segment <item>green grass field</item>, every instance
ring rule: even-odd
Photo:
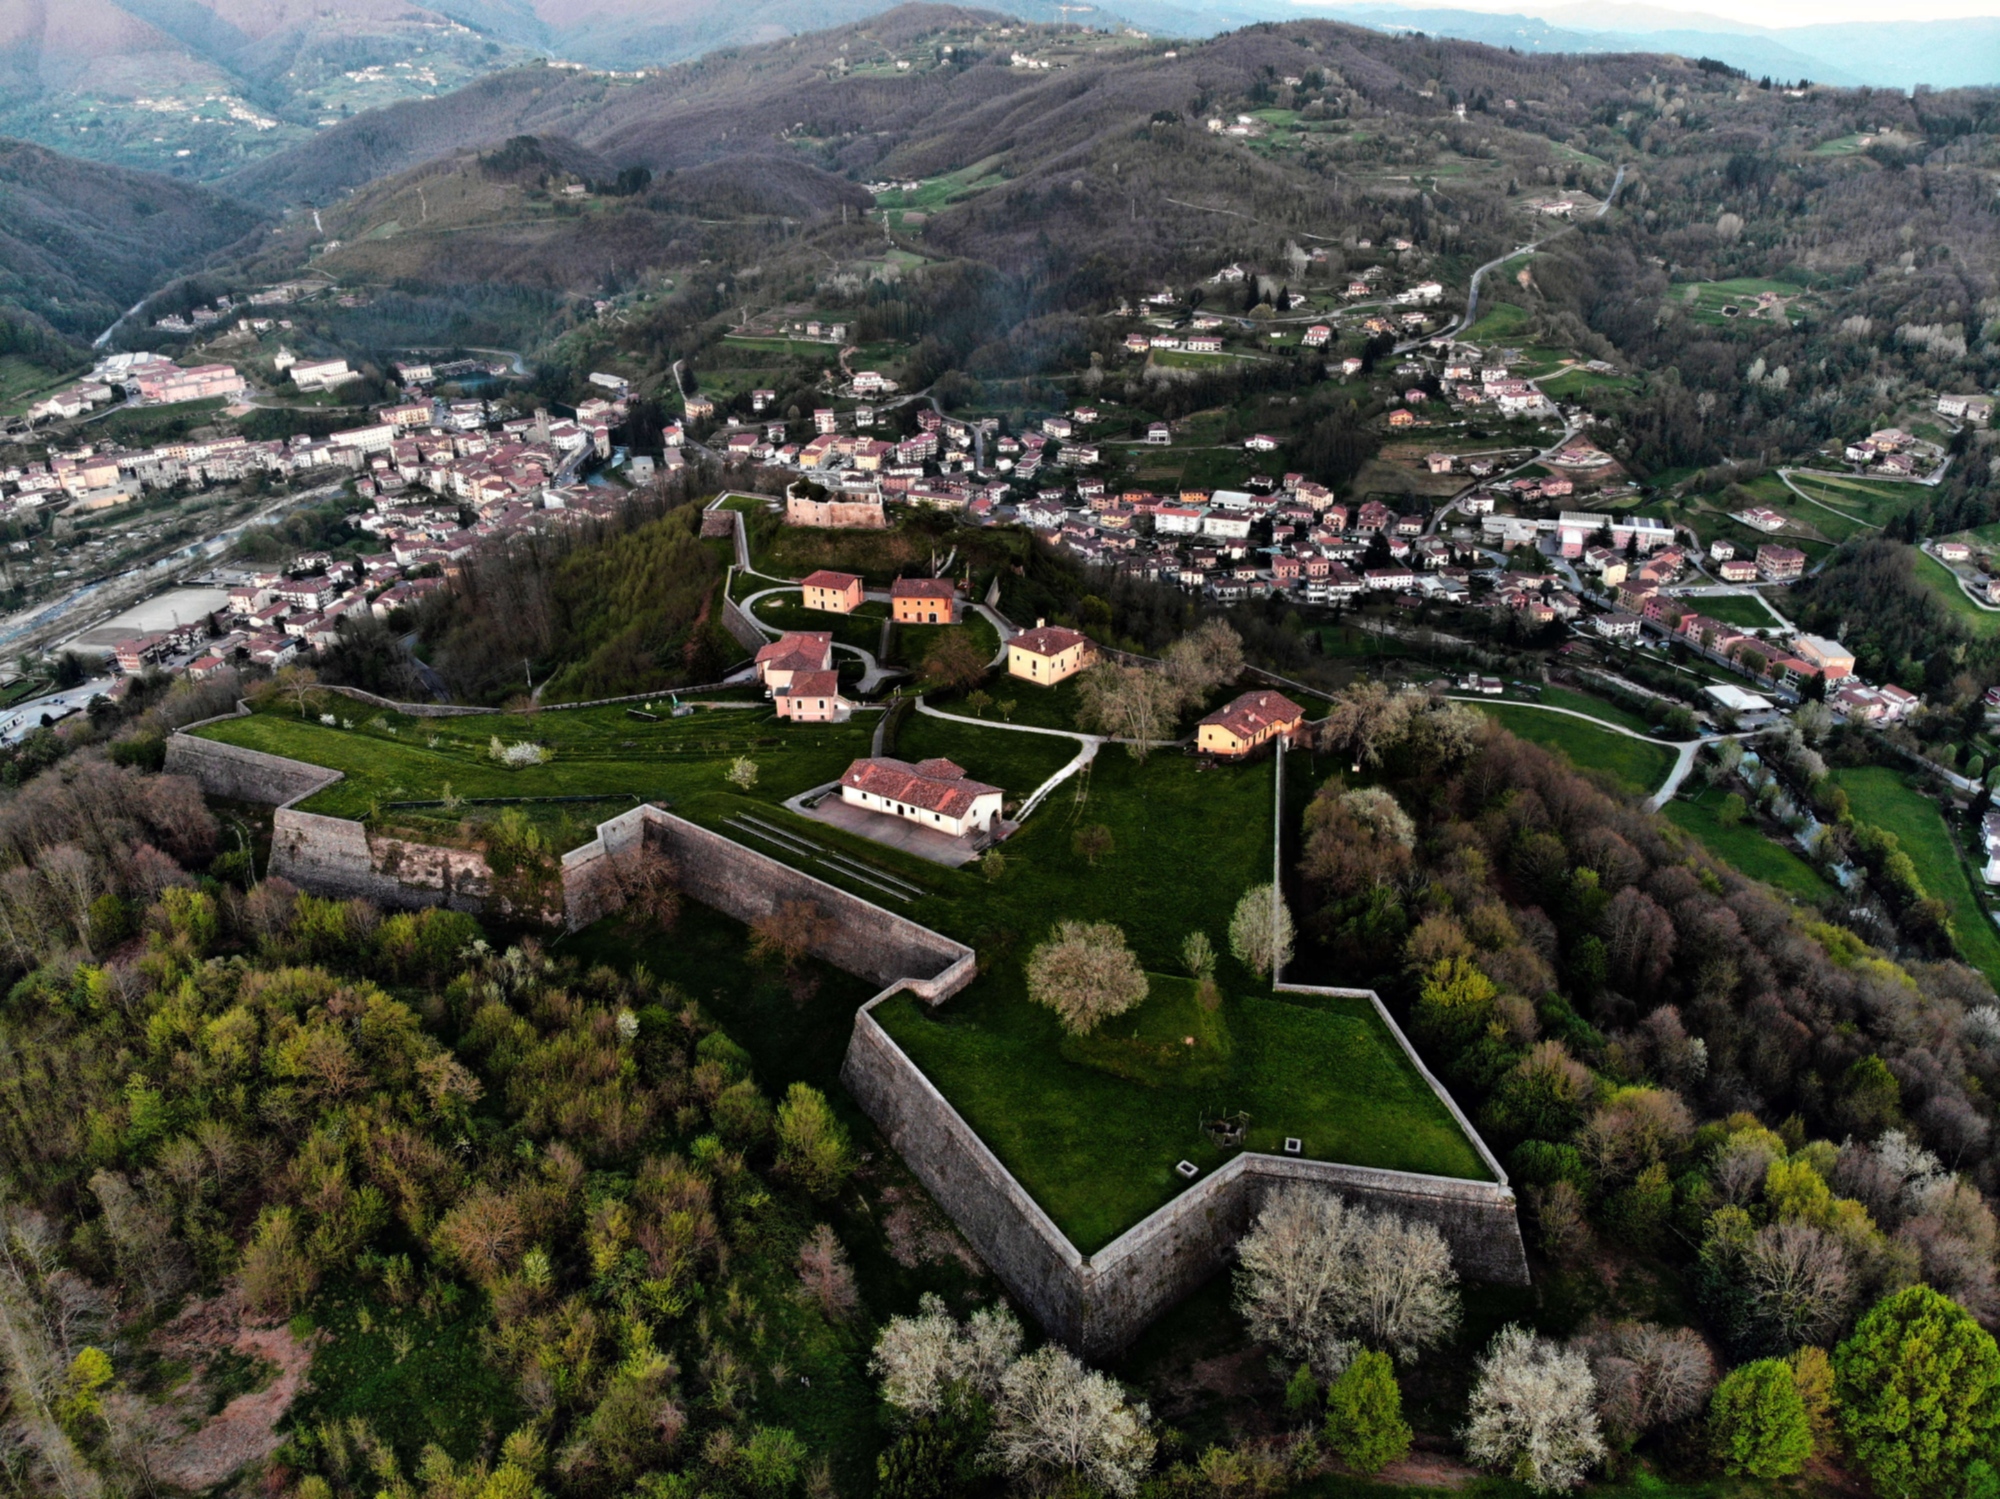
[[[1913,788],[1899,772],[1885,767],[1864,767],[1835,770],[1836,782],[1847,792],[1853,816],[1895,834],[1914,864],[1928,892],[1950,907],[1964,957],[1991,980],[2000,985],[2000,934],[1982,907],[1969,870],[1935,803]]]
[[[1494,302],[1482,311],[1476,323],[1460,336],[1461,340],[1482,347],[1524,337],[1530,322],[1530,316],[1526,309],[1516,304],[1505,302]],[[1483,282],[1489,288],[1493,283]]]
[[[1487,1178],[1477,1154],[1365,1000],[1325,999],[1302,1005],[1284,997],[1229,996],[1212,1016],[1201,1009],[1189,980],[1153,975],[1151,997],[1136,1010],[1107,1024],[1083,1046],[1065,1038],[1053,1013],[1029,1002],[1018,968],[1010,966],[934,1011],[905,995],[884,1003],[876,1015],[1083,1253],[1093,1253],[1186,1187],[1173,1168],[1183,1158],[1210,1172],[1234,1153],[1218,1147],[1200,1129],[1202,1117],[1248,1113],[1247,1148],[1276,1154],[1287,1135],[1299,1136],[1309,1157],[1464,1178]]]
[[[2000,633],[2000,612],[1983,609],[1963,593],[1950,569],[1926,553],[1918,552],[1915,557],[1915,577],[1931,591],[1945,608],[1957,618],[1975,635],[1988,636]]]
[[[1587,693],[1557,686],[1544,686],[1538,701],[1544,705],[1563,708],[1586,714],[1640,733],[1651,734],[1658,717],[1648,718],[1633,708]]]
[[[1765,836],[1755,825],[1747,822],[1725,827],[1716,817],[1725,793],[1706,787],[1692,796],[1677,797],[1662,809],[1667,819],[1700,842],[1710,853],[1752,879],[1763,881],[1810,902],[1831,893],[1834,888],[1799,854]]]
[[[1780,622],[1756,595],[1705,595],[1685,601],[1701,615],[1728,624],[1746,628],[1764,628],[1776,626]]]
[[[762,812],[791,795],[837,778],[853,758],[866,754],[875,716],[863,713],[846,725],[786,725],[767,707],[701,710],[689,717],[651,723],[631,718],[623,707],[422,721],[395,714],[377,714],[329,694],[303,722],[287,705],[200,729],[202,737],[309,761],[345,772],[346,778],[303,803],[303,810],[403,825],[432,821],[454,827],[462,813],[388,808],[390,802],[459,798],[602,795],[603,803],[531,806],[524,809],[561,849],[589,840],[598,821],[641,800],[661,801],[697,821],[720,822],[745,809]],[[542,765],[510,769],[489,757],[489,742],[497,737],[503,745],[525,740],[547,745],[554,755]],[[730,761],[747,754],[761,773],[755,791],[745,796],[722,778]],[[355,728],[328,727],[317,721],[320,710],[348,716]]]
[[[1518,737],[1564,752],[1579,769],[1606,771],[1635,793],[1649,795],[1662,785],[1675,760],[1675,752],[1665,746],[1637,740],[1596,727],[1565,714],[1548,712],[1528,705],[1487,703],[1480,706]]]
[[[889,613],[887,604],[868,601],[853,613],[844,615],[805,608],[798,591],[763,598],[752,612],[759,621],[784,631],[823,631],[831,633],[837,643],[852,645],[873,653],[879,648],[883,624]],[[773,586],[763,580],[751,579],[752,592]]]

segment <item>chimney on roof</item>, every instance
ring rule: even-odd
[[[1039,629],[1045,628],[1046,624],[1045,618],[1038,617],[1036,623],[1036,628]]]

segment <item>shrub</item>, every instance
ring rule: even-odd
[[[1327,1392],[1326,1438],[1339,1460],[1357,1472],[1371,1474],[1407,1456],[1413,1434],[1402,1417],[1400,1393],[1388,1356],[1374,1351],[1359,1352]]]
[[[1075,1035],[1087,1034],[1103,1020],[1132,1009],[1146,998],[1149,983],[1121,930],[1113,924],[1062,921],[1052,931],[1050,937],[1031,952],[1025,969],[1030,1000],[1056,1011],[1066,1030]]]
[[[1891,1295],[1867,1313],[1834,1354],[1835,1396],[1841,1433],[1856,1462],[1882,1494],[1923,1495],[1950,1493],[1972,1458],[1985,1454],[2000,1427],[2000,1348],[1960,1305],[1921,1284]]]
[[[1812,1454],[1813,1444],[1807,1413],[1791,1366],[1773,1358],[1747,1364],[1731,1372],[1716,1388],[1710,1402],[1710,1438],[1715,1455],[1729,1473],[1765,1479],[1787,1477],[1800,1471]]]
[[[832,1112],[823,1094],[806,1084],[794,1082],[777,1112],[778,1147],[776,1169],[812,1196],[823,1200],[837,1196],[855,1165],[847,1131]]]

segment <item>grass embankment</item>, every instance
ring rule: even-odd
[[[329,698],[327,711],[345,715],[355,728],[329,727],[280,707],[202,728],[202,737],[308,761],[344,772],[346,779],[309,798],[302,810],[366,820],[455,825],[462,814],[445,809],[391,809],[390,802],[458,798],[603,796],[603,803],[529,806],[522,809],[565,848],[587,840],[598,821],[641,800],[661,802],[700,822],[721,821],[745,809],[758,811],[839,776],[851,760],[867,753],[875,716],[863,713],[845,725],[786,725],[767,706],[701,709],[689,717],[648,722],[631,717],[623,707],[435,720],[372,713],[345,699]],[[507,745],[528,740],[551,749],[545,764],[509,769],[489,756],[494,738]],[[752,795],[743,795],[722,778],[727,766],[740,755],[756,762],[760,777]]]
[[[1748,821],[1725,827],[1718,816],[1725,793],[1708,787],[1693,796],[1672,800],[1662,810],[1670,821],[1704,845],[1711,854],[1750,878],[1765,882],[1807,901],[1816,901],[1834,889],[1807,861],[1791,849],[1770,839]]]
[[[1479,706],[1519,737],[1564,752],[1579,769],[1606,771],[1636,794],[1649,795],[1663,784],[1676,759],[1675,751],[1665,746],[1634,739],[1568,715],[1523,704],[1486,703]]]
[[[2000,985],[2000,936],[1980,902],[1973,875],[1937,805],[1910,785],[1901,773],[1888,767],[1859,767],[1834,771],[1836,782],[1846,791],[1853,816],[1895,834],[1930,895],[1943,901],[1950,908],[1964,958]]]
[[[1202,1009],[1188,980],[1154,976],[1148,1001],[1080,1043],[1064,1036],[1053,1013],[1028,1002],[1019,968],[1007,968],[935,1011],[900,994],[875,1014],[1082,1252],[1093,1253],[1187,1187],[1174,1168],[1184,1158],[1207,1173],[1236,1153],[1217,1146],[1199,1129],[1202,1118],[1247,1114],[1246,1148],[1277,1154],[1286,1135],[1297,1135],[1309,1157],[1464,1178],[1486,1177],[1476,1153],[1364,999],[1326,999],[1307,1005],[1276,997],[1230,996],[1213,1015]]]
[[[2000,634],[2000,612],[1983,609],[1965,594],[1952,571],[1927,553],[1918,551],[1915,560],[1915,577],[1933,593],[1942,605],[1974,634],[1984,636]]]
[[[758,602],[752,611],[759,622],[784,631],[822,631],[831,633],[836,643],[855,646],[873,653],[877,651],[889,610],[886,604],[867,601],[851,614],[839,614],[806,608],[797,592],[765,597]],[[752,580],[760,589],[772,586],[759,580]]]

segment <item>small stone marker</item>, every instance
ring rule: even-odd
[[[1199,1173],[1199,1168],[1187,1160],[1182,1160],[1175,1167],[1176,1172],[1184,1178],[1190,1180],[1194,1179]]]
[[[1284,1153],[1296,1156],[1302,1153],[1302,1141],[1296,1137],[1285,1137],[1283,1144]]]

